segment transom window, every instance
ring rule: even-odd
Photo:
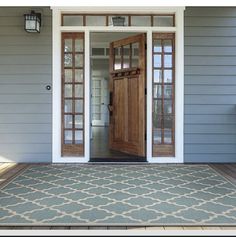
[[[173,14],[150,14],[146,15],[140,14],[105,14],[68,14],[63,14],[62,17],[62,26],[120,26],[149,27],[171,27],[175,26],[175,15]]]

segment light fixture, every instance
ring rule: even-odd
[[[124,26],[125,24],[125,17],[117,16],[116,17],[112,17],[112,20],[113,26]]]
[[[28,14],[24,14],[24,18],[25,22],[24,23],[25,31],[31,33],[40,33],[41,21],[41,13],[35,13],[35,11],[30,11],[32,12]]]

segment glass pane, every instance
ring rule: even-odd
[[[164,128],[167,129],[165,128],[171,129],[173,126],[173,116],[171,115],[167,115],[169,116],[163,116],[164,118]]]
[[[101,114],[99,113],[100,114],[93,113],[93,120],[101,120]]]
[[[154,67],[159,68],[162,66],[161,55],[154,55]]]
[[[131,45],[132,49],[132,56],[139,56],[139,43],[134,43]]]
[[[154,83],[161,83],[162,81],[162,71],[160,70],[154,70]]]
[[[128,45],[123,46],[123,54],[124,56],[128,56],[129,58],[130,54],[130,44]]]
[[[72,100],[70,100],[66,99],[64,103],[64,112],[67,113],[72,113]]]
[[[75,87],[75,97],[83,97],[83,85],[79,84],[76,84]]]
[[[72,54],[65,54],[64,57],[64,66],[67,67],[72,67]]]
[[[164,85],[164,98],[172,98],[172,85]]]
[[[75,67],[83,67],[83,54],[76,54],[75,57]]]
[[[75,52],[83,52],[83,39],[76,39],[75,42]]]
[[[123,68],[129,68],[130,66],[130,45],[125,45],[123,48],[123,56],[124,54],[123,59]]]
[[[92,52],[91,50],[93,56],[98,56],[102,55],[103,57],[104,53],[104,48],[92,48]]]
[[[75,100],[75,112],[78,113],[83,113],[83,100]]]
[[[75,115],[75,128],[80,129],[84,128],[83,127],[83,115]]]
[[[115,51],[115,61],[114,70],[118,70],[121,69],[121,55],[118,53],[121,52],[121,48],[119,47],[120,48],[116,48]]]
[[[131,16],[131,26],[151,26],[151,17],[149,16]]]
[[[101,108],[100,105],[93,105],[93,113],[100,113],[101,112]]]
[[[73,120],[72,115],[65,115],[64,118],[64,127],[67,128],[72,128]]]
[[[101,86],[101,80],[93,80],[92,84],[93,82],[93,88],[99,88],[100,90]]]
[[[138,67],[139,65],[139,45],[138,43],[134,43],[131,45],[132,49],[132,60],[131,64],[132,63],[131,67]]]
[[[153,19],[153,26],[165,26],[169,27],[174,26],[174,24],[173,17],[175,16],[154,16]]]
[[[154,131],[154,135],[153,139],[154,141],[153,140],[154,144],[160,144],[161,142],[161,136],[162,130],[160,129],[154,129],[153,133]]]
[[[78,16],[80,15],[75,16],[71,15],[71,16],[69,15],[67,16],[63,16],[63,26],[83,26],[83,16]]]
[[[64,95],[66,97],[72,97],[72,84],[65,84],[65,88]]]
[[[83,144],[83,131],[75,131],[75,144]]]
[[[155,113],[153,115],[153,127],[156,128],[161,128],[162,126],[161,121],[162,123],[162,116],[160,115],[161,114]]]
[[[154,100],[154,111],[153,109],[154,112],[152,113],[157,114],[162,114],[162,100]]]
[[[121,21],[121,18],[117,19],[117,21],[115,21],[115,19],[114,18],[114,22],[117,22],[118,23],[113,25],[113,20],[111,19],[118,16],[109,16],[108,23],[109,26],[119,26],[117,25],[122,26],[128,26],[128,16],[121,16],[119,16],[123,18],[124,17],[125,19],[124,24],[122,19]]]
[[[65,82],[72,82],[72,70],[70,69],[66,69],[64,70],[65,74]]]
[[[172,130],[166,129],[164,131],[164,143],[169,144],[173,143],[172,142]]]
[[[73,51],[72,46],[72,39],[65,39],[64,53],[65,52],[72,52]]]
[[[162,49],[161,40],[154,40],[153,45],[154,43],[153,48],[155,53],[160,52],[162,52]]]
[[[64,131],[64,144],[72,144],[72,131]]]
[[[172,114],[172,100],[165,100],[164,103],[164,113],[167,114]]]
[[[104,16],[86,16],[86,26],[106,26],[106,17]]]
[[[172,70],[164,70],[164,83],[172,83]]]
[[[75,69],[75,82],[83,82],[83,70],[81,69]]]
[[[162,85],[154,85],[153,96],[155,98],[162,98]]]
[[[163,41],[164,47],[164,52],[166,52],[169,53],[167,52],[171,53],[172,51],[172,41],[170,40],[165,40]]]
[[[172,55],[164,55],[164,67],[172,67]]]
[[[101,97],[96,97],[98,96],[94,97],[93,98],[93,104],[99,104],[100,106],[101,102]]]

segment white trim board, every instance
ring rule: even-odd
[[[90,37],[90,33],[95,32],[128,32],[147,33],[147,92],[147,121],[146,128],[148,136],[147,137],[146,153],[147,161],[151,163],[184,163],[183,150],[183,136],[184,118],[183,113],[184,103],[184,49],[184,40],[183,36],[184,32],[183,26],[184,22],[183,15],[184,7],[175,7],[141,8],[107,8],[109,7],[101,8],[87,7],[83,8],[57,7],[53,7],[53,92],[53,122],[52,120],[53,128],[53,148],[52,163],[85,163],[89,161],[90,157],[90,88]],[[84,113],[86,123],[85,124],[85,150],[84,157],[62,157],[61,152],[61,74],[61,32],[85,32],[85,115]],[[175,42],[176,46],[175,59],[176,65],[175,103],[176,118],[175,121],[175,142],[176,157],[152,157],[152,32],[174,32],[176,36]],[[141,13],[175,13],[176,17],[175,21],[177,26],[173,27],[101,27],[61,26],[61,12],[72,13],[83,13],[87,12],[100,13],[112,12]]]

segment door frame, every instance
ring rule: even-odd
[[[147,45],[146,60],[147,64],[146,81],[147,94],[146,101],[146,130],[147,134],[146,145],[146,154],[147,162],[154,163],[184,163],[184,157],[183,150],[184,144],[183,136],[184,118],[184,26],[184,7],[153,7],[147,8],[131,7],[111,7],[107,8],[91,7],[78,8],[72,7],[52,7],[53,13],[53,38],[52,53],[53,57],[52,62],[53,91],[52,96],[52,163],[87,163],[90,159],[90,108],[91,104],[90,97],[91,93],[90,78],[90,33],[95,32],[129,32],[146,33],[147,41]],[[84,127],[85,131],[84,135],[85,139],[84,144],[84,157],[62,157],[61,154],[61,32],[84,32],[85,39],[84,84],[85,88],[84,93],[85,102],[84,111]],[[175,33],[175,42],[176,46],[175,59],[175,76],[176,80],[175,89],[176,87],[175,100],[176,115],[175,124],[175,144],[176,150],[175,157],[153,157],[152,154],[152,36],[153,32],[171,32]],[[151,13],[175,13],[175,27],[118,27],[78,26],[61,26],[61,13],[76,13],[90,12],[99,14],[104,13],[123,13],[142,13],[146,14]]]

